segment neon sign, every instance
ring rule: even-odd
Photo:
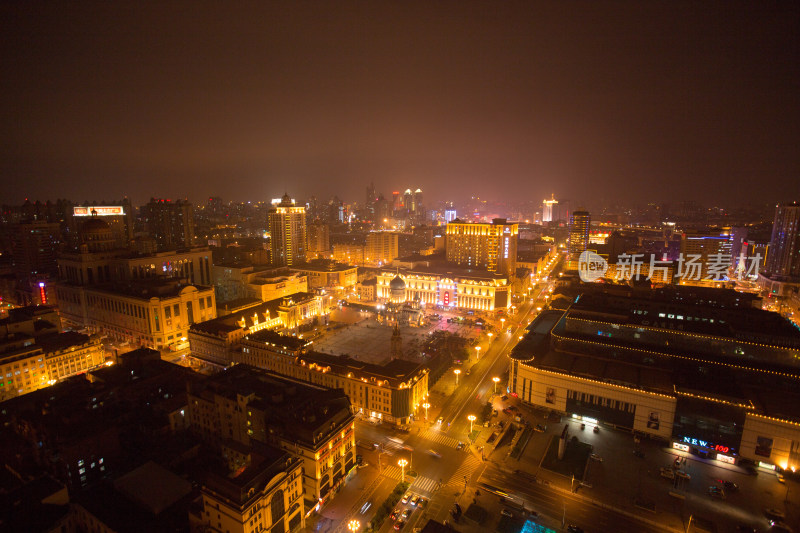
[[[688,444],[701,447],[710,449],[723,454],[734,453],[734,449],[730,447],[722,445],[712,443],[708,441],[700,439],[688,437],[682,437],[682,442]]]
[[[47,303],[47,299],[45,287],[45,283],[43,282],[39,282],[40,297],[42,304],[46,304]]]
[[[73,216],[91,216],[93,211],[99,216],[106,216],[125,215],[123,206],[91,206],[87,207],[81,206],[75,206],[73,209]]]

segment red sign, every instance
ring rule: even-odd
[[[449,299],[450,301],[449,292],[446,291],[444,294],[443,299],[444,305],[447,306],[449,305]]]
[[[121,206],[88,206],[90,207],[75,206],[73,209],[73,216],[91,216],[94,210],[98,216],[105,216],[124,215],[124,208]]]

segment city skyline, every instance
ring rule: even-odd
[[[3,136],[0,171],[6,184],[0,202],[13,204],[32,199],[112,197],[129,196],[137,205],[153,195],[198,199],[221,194],[235,200],[268,199],[292,188],[296,198],[363,197],[363,187],[371,181],[384,194],[414,186],[426,190],[426,198],[461,200],[472,196],[542,200],[552,193],[575,200],[676,201],[687,192],[700,203],[777,202],[798,192],[795,181],[800,165],[793,148],[799,144],[798,47],[793,30],[800,20],[798,6],[736,3],[723,6],[592,4],[568,7],[552,4],[371,5],[340,9],[325,5],[265,6],[233,12],[228,7],[175,3],[164,6],[81,5],[58,10],[31,3],[4,6]]]

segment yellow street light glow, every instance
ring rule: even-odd
[[[481,347],[479,346],[477,346],[475,347],[477,355],[476,358],[478,361],[480,358],[480,351]]]
[[[473,424],[476,419],[476,416],[474,415],[468,415],[467,418],[469,420],[470,424],[470,433],[472,433],[473,429]]]
[[[405,466],[409,463],[404,459],[399,459],[398,464],[401,468],[401,481],[404,482],[404,472]]]
[[[357,531],[360,526],[360,522],[357,520],[351,520],[350,522],[349,520],[347,527],[349,531],[353,532]]]
[[[430,404],[426,402],[427,403],[423,403],[422,406],[425,410],[426,412],[425,417],[427,421],[428,415],[428,410],[430,406]]]
[[[456,377],[456,386],[458,386],[458,383],[459,375],[461,372],[461,370],[460,369],[456,369],[453,371]]]
[[[500,378],[498,377],[493,377],[492,380],[494,383],[494,391],[495,395],[497,391],[497,384],[500,380]]]

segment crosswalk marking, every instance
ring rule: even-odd
[[[422,436],[427,439],[436,443],[455,448],[457,447],[459,441],[456,439],[448,436],[436,430],[427,429]]]
[[[413,483],[411,487],[415,492],[419,492],[423,491],[429,494],[433,492],[438,484],[436,480],[423,476],[418,476]]]
[[[466,456],[466,457],[463,463],[451,477],[446,484],[448,486],[458,486],[463,484],[465,475],[468,479],[481,462],[481,461],[470,454]]]
[[[383,468],[382,475],[393,479],[400,479],[401,475],[401,469],[396,466],[388,466]]]

